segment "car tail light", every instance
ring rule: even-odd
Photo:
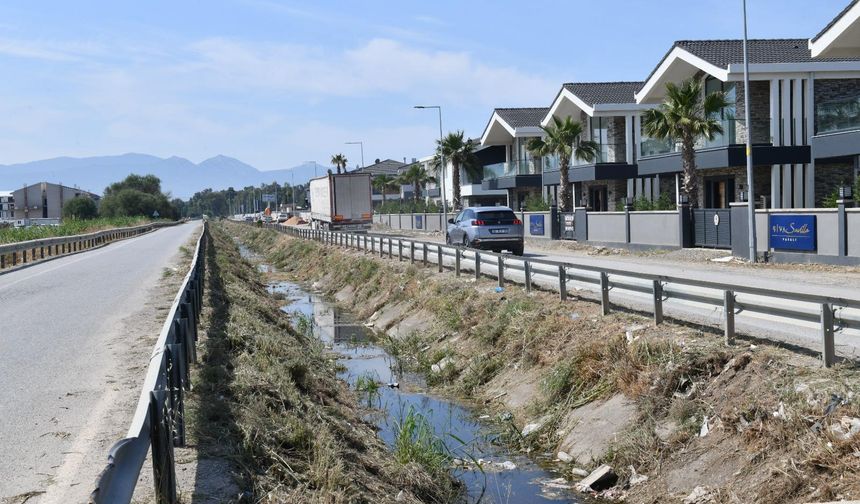
[[[362,218],[370,218],[371,216],[371,214],[369,213],[362,213]]]
[[[486,224],[485,221],[481,220],[472,220],[472,225],[475,226],[482,226]]]
[[[340,221],[344,220],[344,217],[341,215],[334,215],[333,220],[336,221]]]
[[[513,224],[514,225],[521,225],[522,223],[523,222],[519,219],[514,219]]]

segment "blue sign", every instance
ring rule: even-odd
[[[816,216],[812,215],[770,215],[769,222],[770,249],[792,250],[813,251],[817,250],[816,229]]]
[[[533,235],[541,236],[545,234],[544,215],[530,215],[529,218],[529,226],[530,234]]]
[[[415,229],[423,229],[423,215],[416,215],[414,216],[415,220]]]

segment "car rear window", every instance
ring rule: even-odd
[[[478,219],[483,220],[489,222],[510,223],[517,218],[512,211],[508,210],[506,211],[486,211],[478,212]]]

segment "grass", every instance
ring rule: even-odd
[[[336,377],[337,367],[313,332],[311,320],[299,317],[293,321],[268,294],[260,272],[241,258],[234,242],[217,223],[211,226],[214,245],[207,248],[207,289],[203,320],[201,366],[194,390],[189,422],[203,452],[233,459],[244,488],[250,491],[254,502],[348,503],[389,501],[402,490],[405,502],[451,502],[460,491],[452,479],[411,463],[401,463],[389,452],[370,424],[366,423],[352,393]]]
[[[452,458],[449,450],[444,440],[435,433],[432,425],[426,417],[411,407],[406,413],[401,412],[399,422],[395,425],[394,453],[397,460],[402,464],[416,463],[434,473],[440,473],[446,471]]]
[[[151,222],[151,219],[142,217],[118,217],[116,218],[100,218],[88,220],[78,220],[64,219],[59,226],[35,226],[24,228],[0,228],[0,244],[13,243],[44,238],[75,235],[88,233],[112,228],[136,226]]]
[[[742,495],[751,502],[804,502],[853,498],[860,493],[860,435],[844,440],[830,430],[845,417],[860,417],[860,404],[854,396],[860,383],[860,370],[846,365],[822,370],[813,359],[764,344],[751,351],[743,344],[726,348],[719,334],[694,326],[668,322],[653,328],[649,317],[619,310],[604,318],[595,303],[580,301],[559,302],[556,295],[538,291],[528,295],[511,284],[502,295],[491,292],[486,281],[474,283],[400,263],[258,231],[238,231],[260,250],[274,250],[285,271],[308,282],[322,280],[324,293],[331,295],[348,284],[353,287],[355,299],[367,300],[355,308],[364,320],[383,307],[409,300],[407,314],[426,313],[434,323],[430,330],[382,342],[387,350],[407,369],[430,374],[430,366],[443,356],[453,356],[457,364],[427,381],[443,392],[487,402],[487,410],[495,407],[504,439],[533,453],[556,452],[568,413],[577,407],[621,393],[636,404],[635,416],[594,463],[609,463],[625,482],[631,466],[651,479],[631,489],[630,502],[663,502],[667,473],[680,474],[706,454],[715,455],[737,471],[715,491],[722,497]],[[521,377],[538,384],[521,407],[501,404]],[[520,434],[523,424],[544,418],[543,428],[524,439]],[[707,438],[698,437],[704,415],[716,423]],[[848,399],[837,403],[833,412],[824,414],[833,394]],[[631,342],[624,335],[632,325],[640,326]],[[773,415],[783,404],[786,418]],[[514,417],[497,414],[513,410]]]

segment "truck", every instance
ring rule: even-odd
[[[311,223],[313,227],[333,230],[356,231],[366,231],[370,229],[372,222],[371,174],[362,173],[346,173],[344,174],[331,174],[310,180],[309,187],[311,212],[310,210]]]

